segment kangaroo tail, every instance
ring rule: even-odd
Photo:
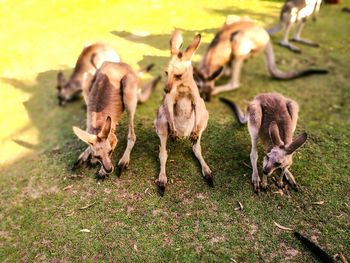
[[[150,71],[154,66],[153,62],[152,64],[147,65],[147,66],[142,68],[137,71],[137,75],[140,77],[145,73]]]
[[[161,79],[161,77],[160,75],[158,76],[144,85],[144,86],[140,91],[139,89],[138,96],[138,102],[140,103],[144,103],[149,99],[155,88]]]
[[[297,71],[286,72],[279,70],[276,66],[274,53],[271,41],[269,41],[265,48],[264,52],[265,54],[267,67],[269,72],[274,78],[282,80],[289,80],[307,76],[317,74],[328,74],[329,72],[328,70],[322,69],[309,69]]]
[[[220,101],[227,105],[233,111],[237,121],[242,125],[246,124],[247,122],[247,116],[245,116],[235,103],[229,100],[222,97],[219,97]]]
[[[284,27],[282,23],[278,23],[278,24],[271,28],[266,31],[268,32],[270,36],[275,34],[281,31]]]
[[[320,247],[316,244],[310,240],[299,233],[298,232],[294,232],[294,236],[298,239],[299,239],[301,243],[307,247],[310,251],[314,253],[314,254],[321,262],[328,263],[333,263],[337,262]]]

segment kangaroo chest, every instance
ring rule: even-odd
[[[175,126],[180,136],[185,137],[189,136],[194,126],[195,118],[193,107],[193,98],[191,94],[187,92],[183,92],[179,91],[177,95],[177,97],[176,101],[174,105],[174,118]]]

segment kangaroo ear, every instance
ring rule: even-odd
[[[73,131],[78,138],[86,143],[90,145],[94,145],[97,141],[97,136],[89,133],[80,129],[80,128],[73,126]]]
[[[200,80],[205,81],[206,78],[205,77],[202,73],[197,67],[193,66],[193,71],[194,75],[200,79]]]
[[[64,75],[61,71],[60,71],[57,76],[57,87],[63,87],[66,82]]]
[[[172,55],[176,55],[180,52],[180,48],[181,48],[183,42],[183,38],[180,30],[175,30],[172,35],[170,41],[171,56]]]
[[[307,132],[306,134],[305,132],[300,135],[291,143],[286,147],[286,150],[287,154],[291,154],[299,148],[306,142],[307,138]]]
[[[284,144],[280,137],[279,130],[277,123],[274,121],[272,121],[269,126],[269,135],[273,145],[276,146],[280,146],[284,145]]]
[[[220,67],[220,68],[210,75],[207,79],[208,81],[212,81],[216,79],[223,71],[224,67]]]
[[[199,34],[197,34],[194,38],[190,44],[184,52],[183,56],[184,58],[184,60],[189,61],[191,60],[194,53],[197,49],[199,46],[201,39],[201,35]]]
[[[106,119],[106,120],[102,129],[97,136],[102,139],[107,139],[110,133],[111,129],[111,118],[109,115]]]

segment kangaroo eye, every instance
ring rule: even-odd
[[[111,155],[112,154],[112,150],[111,149],[108,153],[108,155]]]
[[[167,77],[168,75],[168,71],[166,71],[164,72]]]
[[[175,78],[178,80],[180,80],[182,76],[182,74],[178,74],[174,76],[176,77]]]
[[[276,162],[275,165],[277,167],[281,166],[281,163],[280,162]]]
[[[94,156],[96,159],[101,161],[102,160],[101,156]]]

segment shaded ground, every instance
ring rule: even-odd
[[[294,238],[290,232],[278,229],[273,222],[295,229],[310,237],[332,254],[342,252],[350,258],[349,194],[350,118],[350,77],[349,66],[350,38],[347,31],[350,25],[349,14],[339,12],[342,7],[350,4],[347,0],[340,6],[323,5],[318,23],[309,22],[305,28],[304,35],[321,43],[320,49],[301,46],[304,55],[296,55],[276,46],[276,57],[281,68],[327,67],[331,71],[330,75],[310,77],[289,82],[273,81],[268,75],[261,56],[248,61],[243,68],[241,89],[222,95],[237,101],[242,108],[259,92],[278,91],[298,101],[301,109],[297,133],[306,130],[310,136],[308,143],[296,155],[292,170],[302,190],[280,196],[271,177],[269,191],[258,196],[253,193],[250,182],[249,154],[250,143],[247,131],[235,122],[229,110],[219,103],[217,98],[207,105],[210,115],[209,125],[203,136],[203,153],[215,176],[215,188],[209,188],[200,176],[200,168],[192,154],[189,142],[169,143],[169,160],[167,166],[169,186],[163,199],[158,196],[154,181],[159,172],[158,153],[159,141],[151,125],[162,96],[161,86],[148,103],[138,107],[136,122],[137,143],[132,153],[130,168],[119,178],[112,176],[103,182],[97,183],[94,178],[96,169],[83,168],[73,175],[68,169],[85,146],[72,134],[72,125],[85,126],[85,114],[82,100],[59,109],[55,95],[56,76],[59,69],[69,73],[84,43],[103,41],[115,48],[126,62],[137,68],[152,62],[157,64],[151,76],[162,73],[169,57],[168,44],[170,31],[175,27],[183,29],[185,46],[197,31],[203,34],[203,44],[194,60],[199,60],[212,36],[228,14],[247,14],[269,26],[277,21],[281,3],[277,1],[242,1],[233,5],[231,1],[203,1],[201,5],[187,1],[168,2],[98,3],[92,1],[49,3],[44,6],[34,1],[0,3],[0,21],[7,25],[0,37],[0,106],[0,179],[1,198],[0,205],[0,261],[36,261],[169,261],[308,262],[315,260]],[[119,146],[112,159],[117,163],[126,145],[126,121],[124,117],[118,132]],[[239,200],[243,205],[243,211],[235,210]],[[313,205],[319,201],[324,201],[324,205]],[[278,42],[279,35],[272,39]],[[86,228],[91,232],[80,232]]]

